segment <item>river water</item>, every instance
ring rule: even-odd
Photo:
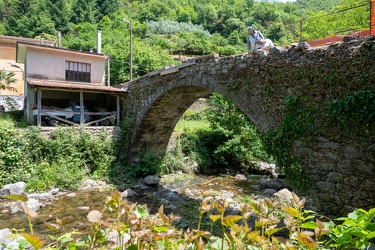
[[[263,176],[259,175],[248,175],[246,180],[227,175],[211,176],[198,175],[192,179],[151,187],[147,189],[135,188],[136,195],[131,197],[127,198],[130,202],[136,202],[141,205],[146,204],[151,214],[156,213],[158,208],[162,205],[164,206],[164,213],[168,214],[172,213],[183,218],[177,227],[185,228],[196,228],[197,218],[201,195],[201,191],[207,192],[214,196],[223,197],[229,197],[237,201],[247,201],[251,196],[258,195],[263,195],[253,188]],[[76,229],[80,231],[84,231],[89,229],[91,225],[87,220],[87,215],[89,211],[94,210],[102,211],[105,206],[105,200],[114,190],[113,188],[95,189],[84,189],[60,195],[54,200],[41,208],[38,212],[38,216],[32,219],[33,228],[35,233],[43,239],[48,241],[47,235],[51,234],[50,229],[46,226],[45,222],[56,223],[56,218],[66,218],[68,222],[65,225],[63,231],[68,232]],[[14,214],[4,212],[0,214],[0,229],[6,228],[25,229],[27,233],[29,230],[27,217],[21,212]],[[1,206],[5,199],[0,200],[0,211],[2,210]]]

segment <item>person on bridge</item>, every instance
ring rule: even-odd
[[[249,55],[257,49],[256,46],[255,40],[259,37],[263,39],[264,39],[264,37],[262,33],[258,30],[255,30],[253,26],[249,26],[251,27],[248,27],[248,32],[247,45],[248,53]]]
[[[269,50],[269,48],[275,47],[274,46],[273,42],[269,39],[265,39],[258,37],[257,37],[255,41],[256,47],[256,49],[267,50]]]

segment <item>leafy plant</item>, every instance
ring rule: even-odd
[[[297,157],[293,156],[292,152],[294,144],[297,140],[305,140],[314,134],[314,125],[313,120],[314,114],[314,110],[306,109],[302,108],[299,97],[295,96],[288,96],[285,101],[286,109],[283,121],[278,127],[277,129],[268,131],[262,136],[265,147],[267,152],[274,157],[276,161],[276,165],[279,169],[279,171],[285,173],[288,179],[295,187],[303,189],[308,188],[308,179],[305,173],[303,172],[302,167]]]
[[[330,230],[330,240],[326,244],[326,246],[330,246],[339,249],[366,249],[372,244],[374,244],[375,234],[375,208],[373,208],[368,211],[361,209],[355,209],[353,212],[349,213],[347,217],[343,217],[335,219],[341,224],[335,225],[332,221],[328,227]]]
[[[220,141],[218,145],[214,148],[212,154],[217,164],[222,165],[237,165],[241,163],[247,163],[254,160],[269,161],[270,157],[266,153],[261,140],[260,134],[251,122],[233,103],[218,94],[213,94],[209,100],[209,108],[207,112],[207,118],[210,124],[212,130]]]
[[[17,91],[15,87],[11,86],[11,84],[15,83],[17,80],[18,79],[14,78],[15,74],[14,72],[8,72],[0,70],[0,90],[4,90]]]
[[[305,199],[301,199],[292,192],[293,198],[289,204],[283,204],[267,199],[245,203],[239,206],[240,213],[236,215],[226,214],[232,203],[225,200],[213,198],[208,192],[202,192],[203,197],[199,209],[197,229],[179,230],[172,224],[181,217],[165,214],[162,205],[154,215],[149,213],[146,205],[140,205],[122,200],[121,193],[114,191],[106,200],[106,205],[103,211],[93,210],[88,213],[87,218],[91,225],[91,229],[86,232],[75,231],[64,233],[60,232],[66,220],[56,218],[56,223],[46,222],[46,226],[52,231],[53,242],[45,248],[50,250],[59,249],[180,249],[322,249],[364,249],[370,245],[372,240],[375,236],[375,208],[368,211],[357,209],[346,217],[336,219],[343,224],[336,225],[332,222],[323,222],[316,218],[314,211],[304,210]],[[33,214],[27,208],[23,210],[28,216],[31,234],[20,233],[37,250],[45,243],[33,234],[31,221]],[[206,217],[210,223],[210,231],[205,231],[201,226]],[[14,200],[27,201],[25,196],[14,195],[6,197]],[[213,229],[214,225],[219,225],[220,237],[215,235]],[[289,233],[284,237],[276,234],[286,228]],[[254,228],[248,223],[250,218],[255,216]],[[108,239],[110,234],[117,235],[116,241]],[[26,249],[28,245],[20,244],[19,249]],[[285,226],[279,223],[282,219]],[[19,234],[16,230],[15,235]]]
[[[72,128],[58,128],[51,133],[49,139],[40,135],[40,128],[31,126],[24,130],[17,129],[13,120],[9,118],[5,118],[0,119],[1,130],[0,128],[0,185],[3,185],[19,181],[24,181],[28,183],[28,189],[40,191],[55,186],[62,188],[74,187],[84,176],[90,176],[93,178],[104,178],[109,176],[108,170],[115,159],[114,144],[112,140],[107,134],[103,133],[96,136],[91,136],[87,133],[78,131]]]
[[[348,94],[341,99],[334,99],[327,108],[326,114],[325,115],[329,124],[330,123],[342,127],[349,127],[347,123],[351,124],[369,126],[375,122],[375,93],[369,89],[363,88]]]

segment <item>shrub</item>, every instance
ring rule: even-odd
[[[0,182],[0,186],[21,180],[25,180],[25,176],[27,171],[27,160],[24,156],[28,145],[28,141],[23,139],[24,132],[20,130],[15,129],[15,123],[11,119],[7,118],[0,120]]]
[[[52,132],[49,138],[42,137],[39,133],[41,128],[31,126],[24,130],[17,129],[14,122],[9,119],[0,119],[0,185],[3,185],[19,181],[23,181],[27,183],[30,190],[36,190],[40,191],[51,186],[57,186],[61,188],[66,188],[74,186],[86,175],[95,178],[105,178],[109,175],[108,170],[115,159],[114,143],[112,142],[112,138],[105,134],[104,132],[97,136],[92,136],[87,133],[71,128],[64,127],[58,128]]]

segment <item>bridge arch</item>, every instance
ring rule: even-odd
[[[271,49],[268,55],[263,52],[251,56],[241,55],[226,57],[211,56],[201,57],[174,67],[159,70],[116,87],[125,88],[127,94],[123,101],[123,118],[131,118],[134,122],[129,155],[134,162],[143,151],[149,150],[161,155],[165,152],[169,138],[176,123],[186,109],[198,98],[213,92],[223,95],[243,111],[260,131],[276,128],[284,120],[285,105],[284,100],[288,95],[298,96],[307,105],[321,107],[335,99],[343,98],[347,95],[364,87],[375,92],[375,36],[311,49],[306,43],[293,44],[283,49],[277,48]],[[309,177],[311,197],[317,210],[329,216],[346,215],[356,207],[371,208],[375,202],[375,187],[373,183],[375,176],[375,126],[370,124],[367,130],[358,132],[349,140],[336,133],[330,128],[313,135],[308,144],[295,141],[292,154],[300,159],[304,169]],[[315,126],[320,127],[318,122]]]
[[[198,62],[184,64],[157,72],[142,78],[125,86],[129,90],[128,100],[132,100],[131,105],[127,105],[128,113],[137,113],[130,154],[131,161],[137,161],[140,152],[150,151],[157,155],[162,156],[165,152],[170,137],[176,124],[184,112],[197,100],[213,92],[217,92],[225,97],[239,108],[254,124],[261,132],[276,125],[274,118],[265,112],[260,101],[262,93],[258,85],[259,81],[254,81],[254,84],[249,84],[249,78],[256,78],[256,71],[249,73],[246,65],[243,65],[242,77],[238,78],[239,70],[237,73],[227,74],[236,67],[232,60],[244,60],[243,56],[219,58],[212,55],[202,59]],[[205,64],[219,61],[219,69],[212,71],[212,68],[206,68]],[[223,77],[223,69],[226,75],[227,76]],[[142,100],[139,103],[135,100]]]

